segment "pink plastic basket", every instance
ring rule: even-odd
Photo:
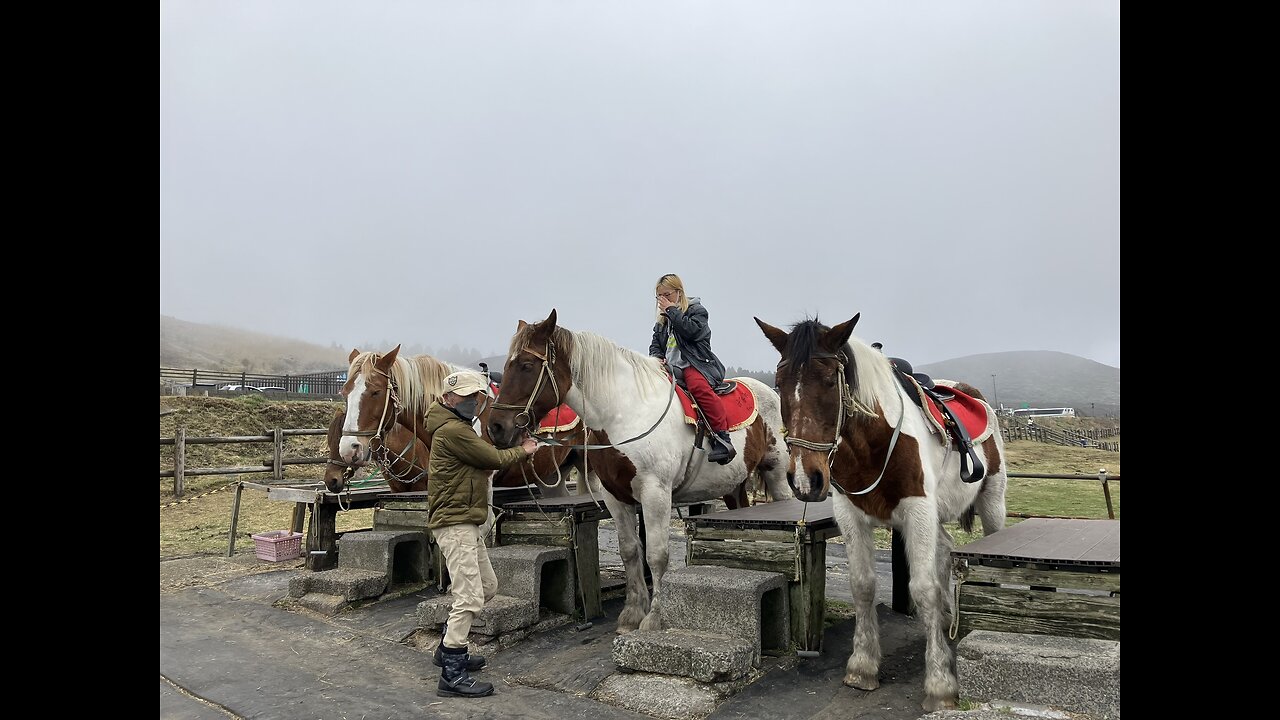
[[[273,531],[271,532],[251,535],[255,543],[255,553],[257,558],[265,561],[276,562],[294,559],[300,557],[302,553],[301,549],[303,534],[286,531]]]

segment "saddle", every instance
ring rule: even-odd
[[[985,476],[985,467],[975,450],[974,442],[969,431],[951,403],[958,401],[960,396],[972,402],[978,401],[949,387],[937,385],[927,374],[914,372],[910,364],[904,359],[889,357],[898,382],[921,410],[930,415],[930,408],[924,407],[927,398],[936,414],[941,417],[943,430],[950,439],[952,444],[961,454],[960,468],[962,481],[967,483],[980,482]]]

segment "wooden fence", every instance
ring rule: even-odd
[[[236,475],[250,473],[270,473],[273,480],[282,483],[284,465],[324,464],[328,461],[328,457],[294,458],[284,457],[283,444],[285,437],[327,435],[328,429],[274,429],[269,435],[216,437],[186,437],[184,428],[179,427],[174,438],[160,438],[160,446],[171,445],[175,447],[173,471],[160,471],[160,478],[173,477],[175,498],[181,498],[184,491],[184,480],[186,476],[223,475]],[[261,466],[246,466],[190,469],[186,468],[186,447],[190,445],[227,443],[272,443],[272,456],[262,462]]]
[[[1099,438],[1120,436],[1120,428],[1088,429],[1058,429],[1036,425],[1011,425],[1000,429],[1006,441],[1017,440],[1030,440],[1066,446],[1076,446],[1115,452],[1120,452],[1120,443],[1103,441]]]

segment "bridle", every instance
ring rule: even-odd
[[[866,488],[855,492],[848,491],[836,482],[834,476],[834,456],[840,441],[846,418],[859,414],[873,418],[879,417],[878,413],[857,400],[845,378],[845,369],[848,358],[842,353],[820,353],[811,355],[809,359],[833,359],[837,361],[837,390],[840,400],[840,409],[837,415],[834,438],[832,442],[817,442],[796,437],[788,433],[785,438],[785,442],[788,447],[796,446],[818,452],[826,452],[828,468],[831,473],[830,482],[847,495],[854,496],[867,494],[876,488],[883,477],[897,441],[905,414],[905,408],[900,391],[894,393],[900,401],[900,414],[886,453],[884,464],[877,479]],[[779,369],[791,362],[784,359],[778,365]]]
[[[380,444],[384,445],[382,436],[388,415],[388,411],[394,407],[394,412],[390,414],[393,420],[400,413],[402,406],[398,398],[398,388],[393,376],[370,363],[371,370],[387,378],[387,389],[381,416],[375,430],[371,431],[344,431],[344,435],[359,437],[371,437],[370,446],[372,450],[373,440],[378,440]]]
[[[507,403],[501,403],[494,400],[490,405],[491,409],[518,411],[513,421],[515,427],[529,431],[531,435],[535,434],[532,426],[533,418],[532,411],[533,405],[540,393],[544,383],[544,378],[549,381],[557,402],[557,410],[560,404],[560,393],[554,375],[553,366],[555,359],[555,347],[553,342],[547,341],[545,353],[541,353],[529,347],[524,348],[525,351],[541,360],[541,365],[535,385],[526,402],[523,406]]]

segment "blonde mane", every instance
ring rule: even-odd
[[[444,380],[454,370],[452,366],[429,355],[419,355],[410,357],[397,356],[390,371],[391,379],[398,389],[398,398],[403,407],[414,417],[424,417],[431,404],[442,396]],[[351,379],[372,368],[374,363],[384,355],[370,350],[357,355],[350,364],[348,375]]]

